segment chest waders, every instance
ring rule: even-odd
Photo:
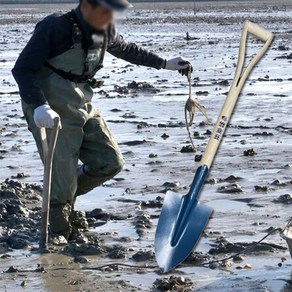
[[[100,48],[89,49],[87,54],[82,47],[82,33],[77,24],[70,18],[73,23],[73,32],[74,46],[69,50],[58,56],[47,60],[42,68],[36,74],[40,86],[49,104],[60,116],[62,125],[56,146],[53,164],[52,177],[50,227],[52,232],[67,235],[70,225],[69,217],[70,209],[68,205],[73,205],[76,196],[84,194],[105,182],[120,172],[124,164],[122,155],[115,140],[97,109],[93,108],[91,102],[93,95],[93,88],[99,81],[93,78],[97,71],[101,69],[107,45],[107,35],[103,36]],[[39,130],[35,124],[33,117],[34,111],[32,107],[23,102],[22,104],[25,117],[36,141],[39,152],[43,160]],[[47,136],[50,137],[51,130],[47,129]],[[78,167],[79,160],[84,164]]]

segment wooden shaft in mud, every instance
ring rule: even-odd
[[[60,126],[60,119],[55,117],[54,122],[54,126],[51,134],[49,146],[47,140],[46,129],[42,128],[40,129],[40,133],[42,142],[44,162],[44,172],[43,185],[42,208],[41,229],[40,248],[43,249],[47,247],[48,241],[48,227],[49,215],[50,205],[51,183],[53,158],[56,144],[59,130]]]
[[[269,47],[273,39],[273,35],[272,33],[249,21],[245,21],[240,44],[238,62],[233,83],[231,87],[222,109],[204,154],[201,161],[201,165],[207,165],[210,170],[211,166],[225,131],[228,123],[229,122],[240,93],[250,73],[254,67],[262,57],[265,53]],[[246,68],[242,74],[245,56],[247,36],[249,32],[266,43],[264,45],[262,48],[252,60]]]

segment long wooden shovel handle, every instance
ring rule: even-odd
[[[60,118],[58,117],[54,119],[54,126],[51,133],[50,141],[49,146],[47,141],[46,128],[40,128],[40,134],[42,142],[43,153],[44,165],[43,191],[42,204],[41,232],[40,244],[40,248],[43,249],[47,247],[48,241],[48,224],[49,218],[50,200],[51,186],[52,168],[53,158],[57,140],[58,134],[60,127]]]
[[[222,109],[219,117],[201,161],[201,165],[207,165],[208,169],[210,169],[228,123],[230,119],[238,99],[238,97],[249,75],[254,67],[267,51],[274,37],[272,33],[253,23],[249,21],[246,21],[243,29],[240,44],[238,62],[233,83],[231,87]],[[250,33],[265,42],[262,48],[251,61],[244,71],[242,73],[245,58],[247,38],[249,32]]]

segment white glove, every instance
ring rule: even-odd
[[[37,127],[42,128],[53,128],[54,124],[54,118],[59,117],[59,116],[54,110],[53,111],[49,105],[45,104],[38,107],[34,110],[34,120]]]
[[[193,71],[193,68],[190,62],[190,61],[187,60],[181,57],[177,57],[169,60],[166,60],[165,67],[165,69],[169,70],[178,71],[183,75],[188,76],[188,73],[191,67],[191,71]]]

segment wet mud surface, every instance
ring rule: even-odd
[[[215,4],[202,2],[196,5],[196,16],[193,12],[193,4],[137,4],[135,9],[120,18],[119,27],[126,38],[167,58],[182,55],[191,60],[195,69],[193,76],[193,90],[201,104],[205,106],[211,121],[207,124],[204,117],[197,112],[192,131],[197,150],[193,153],[184,124],[184,104],[188,95],[187,81],[177,73],[137,67],[107,55],[105,67],[98,77],[104,77],[105,85],[97,90],[93,103],[100,109],[120,146],[127,164],[124,171],[103,186],[77,200],[75,223],[81,233],[68,243],[62,238],[52,238],[48,254],[40,254],[38,250],[42,176],[43,170],[32,138],[26,127],[21,110],[17,87],[10,72],[18,55],[28,39],[36,22],[48,14],[57,11],[67,11],[73,5],[1,6],[0,31],[0,140],[0,260],[1,264],[0,291],[65,291],[158,291],[292,291],[292,262],[286,242],[277,232],[260,244],[252,248],[253,244],[274,228],[284,226],[292,216],[291,207],[292,166],[291,155],[292,136],[291,109],[292,55],[291,2],[239,3],[230,2]],[[252,74],[244,89],[202,193],[201,201],[215,210],[197,248],[177,270],[167,275],[160,275],[156,265],[153,245],[155,229],[166,192],[173,191],[186,194],[233,78],[235,69],[242,24],[245,19],[253,20],[275,33],[276,38],[269,52]],[[247,59],[261,47],[260,41],[250,38]],[[222,263],[215,260],[232,257]],[[189,31],[189,39],[184,39]],[[242,253],[248,247],[248,253]]]

